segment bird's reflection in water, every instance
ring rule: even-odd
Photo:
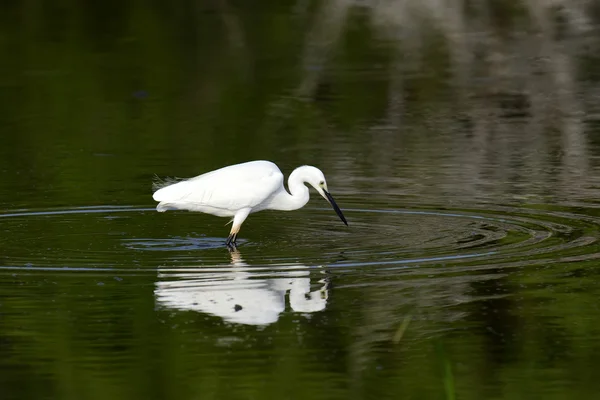
[[[231,264],[226,266],[205,267],[195,266],[172,268],[159,268],[158,273],[159,280],[156,284],[155,293],[156,303],[162,306],[182,310],[191,310],[218,316],[229,322],[253,325],[266,325],[276,322],[281,314],[286,308],[286,294],[289,301],[289,305],[292,311],[302,313],[311,313],[325,310],[328,298],[328,280],[324,277],[314,282],[319,286],[311,292],[311,269],[303,265],[251,266],[244,262],[238,250],[231,251]]]

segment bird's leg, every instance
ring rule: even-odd
[[[242,224],[245,220],[249,214],[251,209],[250,208],[246,208],[238,211],[235,215],[233,221],[232,227],[226,243],[227,246],[235,249],[236,245],[237,236],[240,230]]]
[[[230,254],[237,252],[237,247],[235,242],[231,242],[227,241],[226,244],[226,246]]]
[[[232,227],[232,229],[228,238],[226,242],[226,245],[230,247],[235,247],[236,245],[236,243],[237,235],[239,231],[239,226],[235,231]]]
[[[237,234],[230,233],[226,242],[226,244],[229,248],[234,249],[236,248],[236,242]]]

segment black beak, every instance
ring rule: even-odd
[[[347,226],[349,225],[348,224],[342,212],[333,198],[330,193],[323,189],[323,191],[327,198],[329,202],[332,206],[336,213],[339,217],[345,224]]]

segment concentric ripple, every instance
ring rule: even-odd
[[[350,227],[343,226],[328,208],[310,208],[291,213],[259,213],[252,216],[244,226],[238,249],[252,265],[273,266],[282,264],[323,265],[339,268],[442,265],[458,267],[479,268],[591,259],[598,258],[598,218],[580,208],[495,206],[484,209],[447,209],[431,207],[405,207],[401,209],[385,207],[368,207],[359,204],[343,209],[349,219]],[[152,270],[160,266],[201,265],[221,265],[229,263],[229,255],[223,243],[228,231],[221,218],[184,212],[159,214],[151,208],[127,207],[96,207],[42,210],[19,210],[0,214],[0,228],[4,233],[0,243],[2,268],[65,268],[69,269],[134,268]]]
[[[491,206],[484,208],[460,209],[429,206],[394,208],[384,204],[366,206],[346,201],[345,213],[351,226],[345,227],[328,208],[310,208],[288,213],[260,213],[251,216],[244,226],[237,251],[229,252],[223,243],[229,230],[222,218],[187,212],[157,213],[154,209],[135,207],[99,207],[41,210],[19,210],[0,214],[0,274],[10,280],[24,272],[44,279],[60,276],[97,285],[133,278],[152,286],[157,309],[192,311],[219,318],[225,322],[248,325],[266,325],[274,323],[288,310],[307,318],[327,307],[332,290],[358,299],[367,287],[394,297],[402,305],[403,293],[420,292],[411,298],[422,307],[435,303],[476,301],[478,297],[466,295],[467,289],[456,292],[455,286],[496,278],[510,268],[545,265],[596,259],[600,256],[598,220],[593,209],[530,206],[526,207]],[[446,318],[451,315],[446,311],[438,318]]]

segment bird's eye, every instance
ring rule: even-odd
[[[321,186],[323,186],[325,182],[324,181],[320,181],[319,184]]]

